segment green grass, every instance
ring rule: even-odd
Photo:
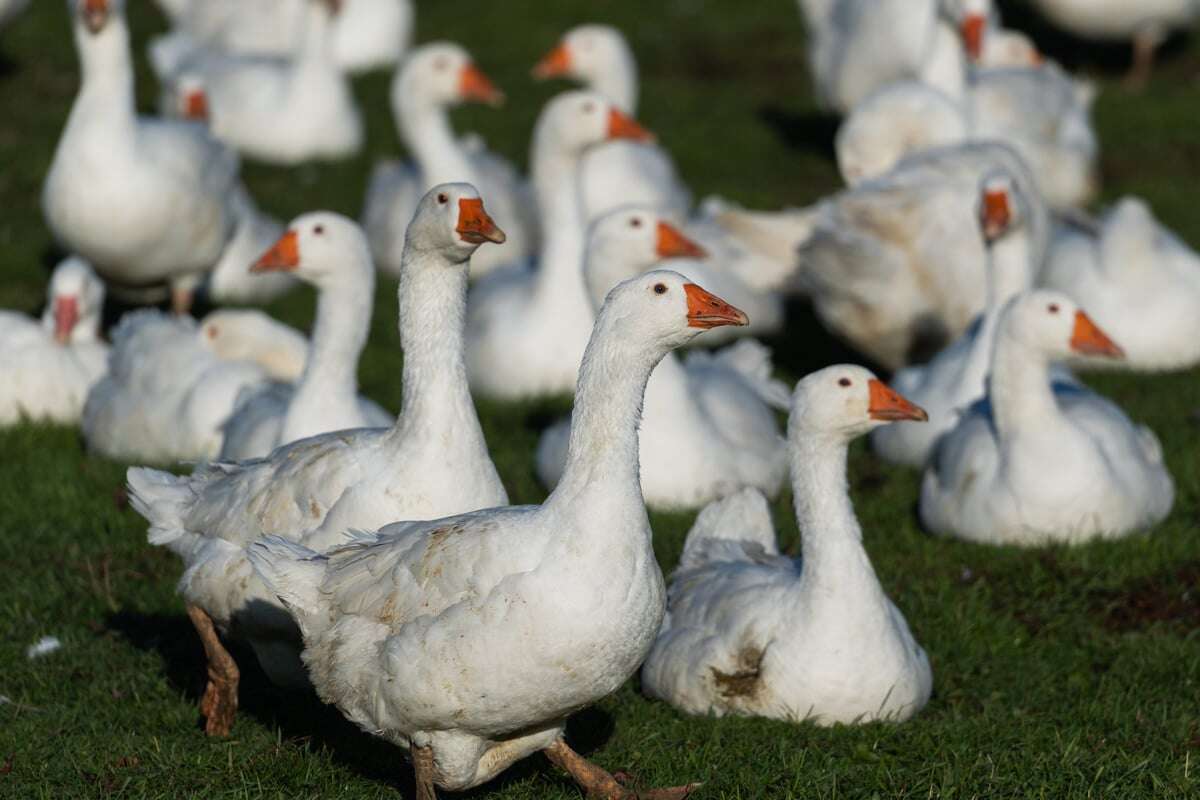
[[[1095,376],[1094,384],[1160,433],[1180,491],[1175,511],[1150,537],[1070,549],[1024,552],[934,540],[917,530],[915,474],[883,468],[859,446],[852,460],[855,498],[878,573],[934,661],[935,693],[927,709],[911,723],[827,730],[758,720],[689,718],[639,695],[635,681],[571,722],[574,744],[606,767],[633,772],[650,785],[706,780],[698,798],[1066,798],[1195,797],[1200,790],[1200,595],[1200,394],[1195,373],[1163,377]],[[240,719],[228,740],[207,740],[197,728],[196,698],[203,682],[201,651],[172,589],[180,571],[176,558],[145,545],[143,521],[119,502],[124,466],[85,456],[75,430],[25,425],[0,433],[0,758],[0,797],[389,798],[412,787],[399,752],[354,730],[313,698],[271,688],[247,658]],[[421,2],[418,36],[461,40],[510,95],[506,110],[466,109],[455,115],[460,128],[480,130],[495,148],[523,163],[529,130],[542,101],[563,87],[532,84],[527,69],[567,26],[590,18],[612,21],[631,34],[646,77],[640,118],[659,133],[699,196],[714,191],[758,207],[808,203],[838,186],[829,146],[834,124],[815,109],[804,65],[802,32],[792,0],[566,3],[543,0],[465,3]],[[78,81],[63,3],[41,0],[0,42],[0,307],[38,309],[54,249],[38,210],[38,191]],[[1105,149],[1106,200],[1131,191],[1148,197],[1160,217],[1194,245],[1200,245],[1200,143],[1194,128],[1200,43],[1177,44],[1145,94],[1131,95],[1116,86],[1125,54],[1052,38],[1052,53],[1102,81],[1097,117]],[[283,217],[321,207],[356,214],[369,166],[397,149],[386,105],[387,76],[376,75],[358,85],[370,125],[367,151],[355,161],[292,171],[249,165],[245,176],[261,205]],[[542,495],[531,473],[537,427],[567,407],[562,400],[518,406],[482,405],[485,432],[515,502],[538,501]],[[364,391],[394,408],[400,391],[393,283],[383,283],[361,375]],[[787,378],[846,356],[799,308],[786,334],[770,343]],[[540,758],[531,758],[468,797],[579,798],[578,790]],[[653,516],[662,566],[675,563],[691,515]],[[312,318],[312,294],[300,292],[270,310],[302,327]],[[163,24],[147,0],[130,1],[139,43]],[[46,633],[62,637],[63,651],[29,662],[24,648]],[[796,535],[786,496],[777,503],[777,519],[789,544]],[[148,108],[156,90],[143,73],[139,93]]]

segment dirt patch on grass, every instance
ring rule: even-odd
[[[1200,628],[1200,561],[1193,561],[1171,570],[1133,581],[1118,589],[1096,593],[1093,610],[1107,630],[1120,633],[1142,631],[1161,625],[1184,634]]]

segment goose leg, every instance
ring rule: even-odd
[[[176,287],[171,290],[171,304],[172,312],[178,316],[185,316],[190,312],[193,301],[193,293],[190,289]]]
[[[238,686],[240,675],[237,664],[221,642],[211,618],[202,608],[188,604],[187,613],[200,638],[206,653],[208,679],[205,692],[200,704],[200,711],[205,720],[205,733],[211,736],[228,736],[235,717],[238,700]]]
[[[1164,36],[1157,30],[1151,28],[1138,31],[1133,37],[1133,60],[1130,70],[1125,79],[1126,86],[1131,89],[1139,90],[1145,87],[1151,76],[1157,48],[1162,42]]]
[[[683,800],[701,784],[695,783],[683,786],[635,792],[625,787],[611,774],[589,761],[569,747],[563,740],[559,739],[543,751],[551,762],[565,771],[583,788],[587,797],[596,800]]]
[[[412,747],[411,756],[415,775],[416,791],[417,800],[437,800],[434,784],[434,757],[432,747]]]

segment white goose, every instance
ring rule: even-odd
[[[260,366],[271,380],[292,382],[300,378],[308,358],[309,342],[300,332],[260,311],[244,309],[221,309],[209,313],[200,322],[204,342],[217,357],[226,361],[253,361]]]
[[[8,425],[25,418],[67,423],[78,423],[89,389],[101,378],[107,367],[108,348],[99,335],[105,287],[88,264],[75,256],[60,262],[52,274],[47,293],[47,304],[40,320],[12,311],[0,311],[0,375],[5,376],[0,388],[0,425]]]
[[[209,136],[202,126],[178,121],[141,118],[135,114],[133,72],[123,0],[71,0],[74,36],[84,78],[43,187],[42,206],[46,222],[61,245],[89,261],[117,295],[171,283],[176,310],[185,310],[191,303],[190,289],[218,261],[233,230],[236,217],[228,199],[237,181],[238,157]]]
[[[507,503],[506,493],[492,464],[467,386],[463,358],[463,331],[468,261],[480,243],[504,238],[491,222],[472,186],[437,186],[423,201],[409,230],[409,245],[398,291],[400,335],[404,351],[402,411],[393,427],[324,434],[278,449],[265,459],[203,467],[186,478],[146,469],[129,470],[130,501],[150,523],[150,541],[179,553],[187,568],[180,588],[210,656],[210,683],[203,708],[208,733],[227,733],[236,709],[238,670],[214,632],[213,624],[227,635],[233,626],[247,636],[272,680],[285,684],[305,683],[296,631],[273,597],[254,577],[246,560],[246,546],[263,534],[281,534],[321,549],[343,541],[346,530],[375,528],[397,518],[422,519]]]
[[[200,80],[207,96],[209,122],[213,135],[247,155],[266,162],[291,165],[314,159],[339,159],[358,153],[363,139],[363,123],[348,80],[334,61],[332,22],[339,0],[305,0],[304,41],[295,57],[248,56],[201,51],[172,65],[159,64],[166,72],[158,77],[177,92],[176,81],[186,75]]]
[[[1018,295],[1005,308],[997,330],[986,399],[974,405],[938,443],[923,477],[919,511],[923,524],[935,533],[983,543],[1033,545],[1124,536],[1157,523],[1168,514],[1173,502],[1173,483],[1164,465],[1160,443],[1150,429],[1134,425],[1117,406],[1077,385],[1051,385],[1049,363],[1077,355],[1119,357],[1122,351],[1066,295],[1046,289]]]
[[[1076,214],[1075,220],[1062,223],[1051,242],[1040,284],[1065,292],[1089,310],[1099,325],[1120,342],[1125,353],[1124,364],[1136,369],[1157,370],[1185,369],[1200,363],[1200,267],[1200,255],[1155,219],[1145,201],[1127,196],[1094,221]]]
[[[789,392],[780,382],[772,380],[770,353],[758,342],[746,339],[715,354],[695,350],[685,361],[669,353],[653,371],[646,390],[639,444],[639,458],[642,493],[649,506],[667,508],[694,508],[749,485],[773,495],[778,492],[786,471],[786,453],[771,406],[787,409]],[[692,280],[702,284],[711,272],[704,269],[703,252],[650,209],[619,209],[594,222],[589,233],[585,275],[594,307],[598,313],[611,287],[650,269],[662,259],[668,259]],[[537,472],[543,483],[552,489],[561,480],[566,464],[572,419],[565,418],[543,432],[537,451]]]
[[[585,213],[588,220],[594,220],[621,206],[632,204],[661,208],[678,217],[686,217],[691,205],[691,194],[680,181],[670,156],[664,149],[651,143],[621,141],[596,147],[584,158],[582,181]],[[588,89],[604,96],[627,114],[636,114],[639,90],[636,61],[627,40],[617,29],[607,25],[585,24],[568,31],[559,43],[533,69],[536,78],[567,77],[583,83]]]
[[[624,798],[630,795],[609,773],[583,759],[562,741],[567,716],[616,690],[636,670],[652,644],[663,617],[665,593],[638,480],[638,423],[645,384],[658,360],[708,327],[744,323],[745,315],[673,272],[656,270],[614,287],[599,315],[580,370],[568,468],[561,482],[541,506],[499,507],[427,522],[397,522],[321,555],[279,537],[268,537],[250,546],[252,564],[297,620],[305,641],[304,659],[317,692],[361,727],[411,752],[420,798],[434,798],[434,785],[457,792],[486,782],[518,760],[541,750],[595,797]],[[691,786],[647,796],[683,798]]]
[[[473,391],[503,399],[513,399],[572,391],[594,314],[583,280],[585,224],[580,187],[580,162],[588,148],[610,139],[648,140],[649,134],[616,106],[594,92],[571,91],[549,101],[537,122],[531,156],[532,177],[543,229],[541,250],[534,270],[506,270],[484,277],[472,290],[468,305],[467,368]]]
[[[393,160],[380,163],[373,169],[364,204],[363,221],[378,267],[392,275],[399,275],[407,225],[422,197],[434,185],[458,180],[476,185],[487,198],[492,215],[508,235],[504,245],[483,249],[471,262],[473,274],[478,277],[500,266],[522,263],[535,252],[537,222],[529,207],[528,188],[508,164],[457,139],[450,125],[447,109],[467,101],[499,106],[505,98],[460,46],[442,41],[421,46],[406,58],[391,84],[391,101],[395,124],[415,163],[409,164]]]
[[[243,397],[225,425],[225,437],[219,454],[222,461],[236,461],[262,457],[281,445],[329,431],[392,424],[392,415],[357,393],[357,372],[359,357],[367,339],[374,299],[374,269],[364,234],[353,221],[332,212],[313,212],[296,218],[275,245],[252,266],[255,272],[284,270],[317,287],[319,294],[309,356],[303,374],[294,386],[274,384]]]
[[[801,535],[801,557],[781,556],[765,499],[751,488],[706,507],[687,536],[679,567],[670,580],[668,611],[663,627],[642,669],[642,690],[689,713],[756,715],[825,725],[908,720],[929,700],[933,677],[926,654],[913,637],[903,616],[886,595],[863,548],[862,533],[848,493],[845,467],[850,441],[892,420],[924,420],[924,412],[860,367],[840,364],[811,374],[796,384],[788,430],[795,512]]]
[[[929,418],[924,424],[902,423],[881,427],[871,432],[870,439],[873,448],[884,460],[922,467],[937,438],[955,425],[960,412],[983,395],[1000,313],[1009,300],[1033,284],[1035,267],[1030,258],[1031,239],[1026,223],[1025,200],[1009,174],[1001,172],[987,176],[981,184],[978,208],[981,233],[986,249],[986,305],[983,313],[966,332],[926,364],[904,368],[895,374],[893,386],[928,412]]]

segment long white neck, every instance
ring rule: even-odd
[[[967,91],[967,60],[959,35],[950,24],[944,21],[937,21],[931,40],[929,55],[918,76],[922,82],[940,90],[953,99],[960,101],[965,99]]]
[[[986,379],[991,362],[997,327],[1001,312],[1010,300],[1030,286],[1030,240],[1026,228],[1021,228],[987,246],[987,261],[985,281],[985,309],[981,319],[960,379],[960,386],[975,389],[975,394],[982,395],[986,388]]]
[[[353,278],[336,282],[320,290],[309,356],[284,420],[281,440],[288,442],[328,430],[329,421],[355,420],[359,418],[357,394],[357,370],[359,358],[368,336],[374,287],[374,270],[369,267],[357,271]],[[364,251],[353,256],[370,264],[370,254]]]
[[[409,250],[403,258],[398,295],[400,339],[404,354],[403,370],[402,409],[393,430],[393,440],[399,444],[415,435],[425,440],[460,443],[486,452],[486,445],[469,390],[465,367],[464,336],[468,263],[450,263],[442,254]]]
[[[794,507],[801,538],[801,584],[806,603],[870,591],[881,596],[882,592],[872,566],[862,544],[862,533],[848,493],[847,468],[848,441],[832,435],[789,432]]]
[[[542,223],[543,237],[535,286],[535,302],[554,304],[554,313],[578,319],[591,319],[592,311],[586,288],[582,269],[585,244],[585,223],[581,191],[580,170],[581,153],[565,151],[546,142],[537,136],[533,146],[532,177]]]
[[[116,146],[120,143],[133,144],[136,121],[134,78],[128,26],[123,16],[113,13],[99,34],[91,34],[77,18],[74,23],[74,34],[82,72],[82,84],[68,123],[69,128],[78,116],[87,116],[87,128],[93,132],[103,132],[110,145]]]
[[[624,345],[619,336],[621,322],[601,314],[595,326],[581,365],[572,414],[567,459],[562,478],[546,502],[547,506],[568,506],[585,512],[594,502],[602,505],[617,502],[644,508],[639,476],[638,429],[647,382],[651,372],[665,354],[655,348]]]
[[[420,99],[401,85],[394,106],[394,117],[401,137],[417,163],[422,177],[424,192],[439,184],[454,182],[477,183],[470,160],[455,137],[445,106]]]
[[[301,64],[327,64],[332,62],[334,57],[334,44],[332,11],[323,0],[305,0],[305,9],[302,38],[297,60]]]
[[[994,423],[1002,447],[1017,431],[1054,425],[1061,420],[1061,413],[1055,400],[1050,377],[1050,361],[1045,353],[1018,340],[1002,328],[996,334],[988,386],[988,396],[991,404]]]

